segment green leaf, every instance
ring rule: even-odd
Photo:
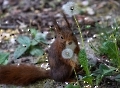
[[[42,33],[40,33],[40,32],[36,34],[34,39],[32,41],[32,45],[36,45],[41,42],[47,44],[48,44],[46,39],[46,35]]]
[[[104,75],[102,76],[107,75],[115,70],[116,70],[116,68],[111,66],[108,67],[107,65],[101,64],[99,65],[99,69],[95,70],[97,71],[94,71],[93,75],[97,76],[98,75],[102,75],[100,76]]]
[[[43,40],[45,39],[42,37],[42,33],[38,33],[34,36],[36,37],[32,40],[32,45],[36,45],[42,41]]]
[[[40,56],[42,56],[44,53],[45,52],[41,49],[37,48],[33,48],[30,52],[31,55]]]
[[[101,83],[102,77],[101,75],[97,75],[96,80],[96,85],[99,85],[100,81]]]
[[[65,88],[73,88],[73,85],[72,84],[68,84]]]
[[[30,28],[30,31],[33,37],[35,37],[38,31],[34,28]]]
[[[0,52],[0,64],[4,65],[8,63],[8,59],[9,53]]]
[[[115,75],[115,81],[116,81],[120,82],[120,75],[119,73],[116,77]]]
[[[79,60],[80,64],[84,67],[83,68],[87,75],[90,75],[90,72],[88,66],[88,61],[86,53],[84,49],[82,49],[81,51],[80,49],[79,56]]]
[[[25,36],[19,36],[17,40],[20,44],[25,45],[25,46],[30,45],[31,41],[29,37]]]
[[[31,41],[31,45],[35,46],[36,45],[41,41],[38,41],[34,39]]]
[[[117,57],[118,59],[117,55],[117,51],[118,52],[120,51],[116,50],[116,46],[114,42],[109,40],[105,42],[102,44],[103,45],[99,47],[100,51],[102,54],[106,54],[109,58],[113,60],[115,64],[117,61]]]
[[[46,34],[40,33],[41,32],[37,33],[33,41],[36,41],[36,44],[37,46],[37,43],[43,42],[42,43],[48,44],[47,40],[46,39]],[[35,44],[35,43],[31,43],[34,44]]]
[[[25,52],[30,46],[30,44],[25,46],[19,45],[18,47],[15,51],[14,54],[14,58],[17,59],[18,58],[25,53]]]
[[[120,74],[119,74],[114,78],[119,78],[120,80]]]
[[[73,84],[69,84],[64,88],[80,88],[80,86],[76,85],[74,86]]]
[[[91,82],[94,78],[90,75],[88,76],[83,77],[83,80],[91,84],[93,83]]]
[[[94,71],[93,75],[96,76],[96,85],[98,85],[104,76],[109,75],[115,70],[117,69],[111,66],[108,67],[107,65],[101,64],[99,66],[99,69],[95,70],[97,71]]]
[[[29,37],[25,36],[19,36],[17,40],[21,45],[20,44],[16,50],[15,50],[14,54],[14,58],[17,59],[18,58],[25,53],[26,50],[30,47],[31,43],[31,41]]]
[[[36,34],[35,39],[37,40],[41,40],[45,39],[45,35],[44,34],[39,32],[39,33]]]
[[[81,65],[82,65],[84,70],[86,73],[87,77],[89,77],[91,73],[89,68],[88,65],[88,61],[87,56],[85,50],[86,49],[82,49],[81,51],[80,49],[79,56],[79,61]],[[92,80],[94,79],[88,78],[86,81],[90,84],[92,85]]]
[[[101,73],[102,71],[102,75],[106,75],[114,71],[115,69],[116,71],[116,68],[109,66],[109,67],[103,64],[100,64],[100,68],[99,66]]]

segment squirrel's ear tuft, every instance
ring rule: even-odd
[[[55,18],[53,18],[53,20],[55,28],[54,28],[56,33],[59,33],[61,29],[57,22]]]
[[[64,12],[62,12],[63,17],[67,24],[68,29],[71,29],[71,26],[70,25]]]

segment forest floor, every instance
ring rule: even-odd
[[[46,64],[47,56],[47,52],[46,52],[49,48],[50,44],[43,43],[41,44],[37,44],[43,49],[37,50],[40,52],[34,51],[31,53],[24,49],[21,51],[27,51],[25,52],[20,52],[20,51],[15,53],[16,48],[20,45],[17,40],[18,36],[25,35],[23,36],[28,36],[32,41],[32,34],[35,35],[36,30],[44,34],[47,33],[45,42],[47,41],[51,42],[54,38],[54,31],[50,27],[54,26],[52,17],[55,17],[60,24],[64,24],[61,13],[61,10],[64,4],[65,4],[70,1],[68,0],[0,0],[0,52],[2,52],[9,53],[8,58],[8,59],[3,61],[5,62],[0,64],[21,64],[22,63],[35,65],[44,67],[45,68],[49,67],[47,62]],[[80,12],[76,17],[79,23],[82,33],[83,37],[88,60],[90,64],[92,64],[94,69],[91,69],[91,72],[96,69],[99,69],[100,64],[106,64],[114,67],[117,68],[117,66],[112,65],[106,60],[109,60],[109,56],[102,54],[99,50],[99,55],[96,51],[95,53],[95,48],[100,45],[99,44],[100,40],[99,35],[101,34],[102,36],[103,32],[110,32],[111,34],[109,37],[112,35],[112,30],[111,30],[113,26],[117,24],[118,30],[117,32],[119,33],[120,17],[120,1],[118,0],[75,0],[73,1],[78,3],[80,8]],[[63,88],[68,84],[66,83],[62,83],[47,79],[48,80],[41,81],[26,87],[22,87],[18,86],[19,87],[8,85],[1,85],[0,88]],[[112,75],[113,79],[108,77],[110,76],[105,74],[105,75],[97,87],[96,87],[94,83],[94,87],[88,87],[83,84],[81,88],[93,88],[120,88],[120,76],[118,77],[118,81],[114,81],[116,80],[114,76]],[[72,26],[73,31],[77,38],[81,49],[82,48],[81,41],[78,29],[73,19],[66,14],[68,20]],[[114,73],[118,75],[120,75],[119,70],[118,73]],[[107,39],[106,35],[102,37],[104,37]],[[117,42],[118,44],[118,49],[119,47],[119,42]],[[19,53],[21,54],[19,55],[15,55]],[[65,87],[67,88],[71,88],[73,87]],[[90,47],[93,46],[92,48]],[[14,58],[16,57],[17,59]],[[74,87],[77,88],[79,87]]]

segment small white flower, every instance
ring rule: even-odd
[[[65,48],[62,52],[62,57],[66,59],[71,59],[73,56],[73,50],[69,49],[70,48]]]
[[[70,17],[72,16],[80,13],[80,8],[77,3],[73,2],[68,2],[62,6],[62,11],[63,9],[64,13],[68,14]]]

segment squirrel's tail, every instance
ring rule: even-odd
[[[33,66],[29,65],[6,65],[4,66],[0,66],[0,84],[5,84],[20,85],[25,86],[35,82],[42,79],[50,78],[50,74],[49,72],[51,71],[47,70]]]

